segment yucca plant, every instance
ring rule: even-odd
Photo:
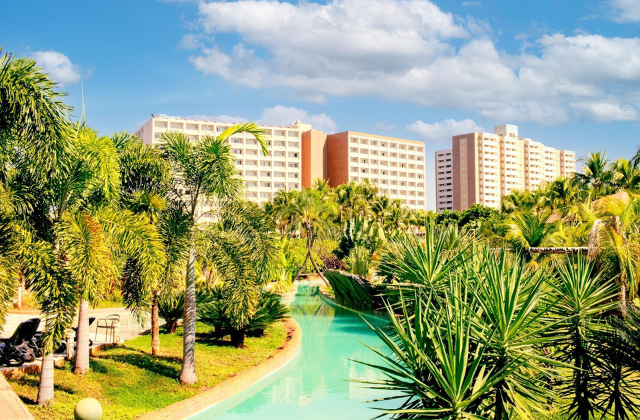
[[[536,419],[545,413],[553,396],[546,386],[553,372],[548,368],[559,364],[556,361],[544,356],[540,350],[540,344],[553,339],[548,333],[546,337],[542,335],[555,326],[553,322],[549,322],[547,314],[556,303],[550,299],[545,299],[546,295],[543,286],[546,280],[545,272],[530,270],[519,256],[512,256],[504,249],[497,255],[489,248],[480,249],[482,263],[473,270],[470,286],[480,310],[476,319],[478,330],[473,334],[481,334],[485,331],[492,331],[486,358],[487,365],[499,369],[509,363],[519,360],[520,368],[496,384],[492,390],[494,419]]]
[[[395,282],[420,286],[428,289],[441,290],[446,284],[448,275],[452,273],[459,268],[462,261],[466,258],[465,253],[470,245],[467,236],[459,234],[454,228],[442,227],[429,227],[426,231],[424,241],[412,234],[398,235],[389,242],[384,253],[382,254],[378,270],[379,276],[386,278],[386,282]]]
[[[377,381],[364,381],[368,386],[376,389],[388,391],[390,395],[379,400],[402,401],[397,408],[383,409],[383,414],[398,419],[429,418],[434,419],[486,419],[490,412],[494,388],[519,369],[525,361],[521,358],[506,361],[502,366],[490,366],[487,353],[491,350],[493,334],[490,330],[477,331],[477,312],[481,310],[462,282],[449,279],[448,290],[437,300],[432,292],[417,290],[410,300],[413,307],[409,308],[403,294],[400,299],[402,310],[399,316],[391,316],[391,329],[370,326],[386,346],[389,353],[373,349],[382,359],[385,364],[367,364],[385,376]],[[394,309],[388,304],[387,309],[393,315]]]
[[[586,420],[592,418],[596,411],[595,403],[598,397],[594,392],[594,385],[597,381],[594,374],[594,364],[596,360],[595,348],[596,340],[594,335],[598,331],[603,315],[618,308],[618,302],[615,301],[616,289],[615,283],[594,270],[594,264],[581,256],[566,260],[557,266],[555,278],[550,280],[553,298],[557,302],[553,307],[553,314],[561,321],[556,328],[556,333],[563,338],[554,340],[558,350],[557,359],[573,366],[571,377],[564,384],[562,396],[571,400],[568,407],[569,419]]]
[[[640,394],[640,377],[638,373],[640,369],[640,311],[635,307],[629,306],[626,318],[616,317],[608,317],[606,325],[594,332],[594,392],[594,409],[603,416],[608,416],[616,420],[625,420],[636,419],[640,417],[640,408],[636,397]]]

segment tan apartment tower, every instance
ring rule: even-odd
[[[533,190],[543,183],[551,181],[562,176],[571,176],[576,170],[575,151],[558,150],[527,138],[519,138],[518,133],[518,126],[506,124],[494,127],[494,133],[472,133],[453,136],[451,153],[452,163],[450,168],[438,168],[438,154],[446,151],[436,152],[436,180],[440,175],[439,170],[452,180],[453,210],[464,210],[477,203],[494,208],[499,208],[501,197],[515,190]],[[436,202],[447,200],[446,191],[436,190]],[[451,174],[447,173],[445,169],[451,169]]]
[[[254,137],[249,134],[240,134],[232,136],[229,140],[236,159],[236,167],[246,186],[246,195],[249,200],[260,203],[270,200],[278,190],[285,189],[301,190],[302,176],[302,150],[301,143],[302,133],[311,129],[310,125],[303,124],[298,121],[287,127],[261,126],[265,132],[269,150],[267,156],[263,155]],[[194,140],[209,135],[218,135],[235,123],[191,119],[187,119],[160,114],[151,118],[135,133],[144,143],[153,145],[159,143],[162,133],[169,131],[178,131],[186,134],[189,138]],[[201,211],[206,211],[206,204]]]
[[[436,210],[439,212],[443,210],[453,210],[453,182],[452,178],[453,174],[452,164],[452,149],[436,151],[436,166]]]
[[[394,199],[400,199],[406,207],[413,209],[425,209],[425,150],[422,142],[348,131],[327,135],[315,129],[302,133],[302,152],[303,158],[302,187],[311,187],[317,178],[328,180],[332,187],[351,181],[359,182],[368,179],[373,184],[379,186],[380,192]]]

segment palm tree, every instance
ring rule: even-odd
[[[556,224],[547,221],[550,215],[548,212],[538,214],[530,212],[519,212],[511,216],[511,219],[506,224],[508,231],[506,237],[519,247],[526,250],[531,247],[539,247],[543,245],[545,241],[556,229]]]
[[[232,201],[225,204],[216,211],[216,222],[208,225],[201,238],[207,242],[208,258],[219,274],[223,285],[218,288],[224,314],[233,329],[231,338],[234,345],[241,348],[244,344],[245,328],[256,315],[260,298],[260,287],[265,285],[277,268],[280,248],[278,237],[274,234],[274,227],[272,222],[258,205],[245,201]]]
[[[29,211],[20,217],[20,232],[23,249],[22,265],[30,287],[47,319],[44,336],[45,357],[43,358],[38,403],[44,404],[53,399],[53,346],[62,338],[73,319],[73,311],[79,301],[76,361],[74,371],[82,374],[89,369],[88,304],[97,302],[103,295],[107,286],[118,280],[116,258],[135,256],[134,266],[143,276],[135,295],[124,295],[125,304],[132,309],[141,307],[146,298],[145,285],[158,271],[162,263],[162,245],[154,229],[144,219],[116,206],[120,189],[119,163],[114,144],[108,137],[101,137],[93,130],[78,123],[63,150],[58,150],[54,157],[58,164],[48,169],[48,165],[33,167],[29,159],[17,163],[16,167],[23,175],[21,181],[31,189]]]
[[[577,192],[571,179],[566,177],[559,177],[547,186],[547,191],[550,195],[551,210],[554,211],[559,208],[566,209],[576,196]]]
[[[191,223],[190,251],[186,269],[183,356],[183,363],[180,381],[189,384],[195,383],[197,379],[195,368],[195,333],[196,313],[195,290],[195,267],[196,253],[195,242],[197,230],[196,226],[201,216],[208,216],[210,207],[215,204],[215,200],[222,201],[238,197],[242,191],[242,182],[237,176],[234,160],[228,140],[229,136],[240,133],[250,133],[257,139],[264,154],[268,153],[263,131],[254,123],[232,125],[217,137],[206,137],[193,143],[184,133],[168,132],[163,134],[160,148],[173,170],[174,176],[171,195],[177,206],[187,214]]]
[[[294,221],[295,217],[295,203],[300,193],[300,192],[296,190],[283,189],[277,191],[272,200],[265,204],[265,211],[272,217],[276,223],[276,229],[282,237],[286,234],[290,235],[293,233],[289,227]]]
[[[156,226],[161,213],[166,207],[166,197],[169,189],[170,175],[169,167],[158,150],[144,144],[135,136],[125,132],[120,132],[111,137],[118,150],[120,161],[120,171],[122,186],[121,200],[125,206],[135,213],[144,215],[150,225]],[[152,354],[157,355],[159,351],[159,326],[158,303],[161,293],[172,282],[162,281],[167,279],[159,276],[153,279],[151,301],[151,322]],[[137,273],[127,270],[130,278],[138,277]],[[165,243],[166,249],[173,249],[171,245]],[[135,293],[128,289],[125,293]],[[131,268],[132,264],[128,264],[126,268]],[[136,286],[134,282],[127,283]],[[177,240],[173,236],[171,240]]]
[[[306,238],[307,252],[303,263],[294,279],[294,281],[301,275],[307,261],[310,260],[317,274],[328,284],[327,280],[319,269],[313,257],[313,247],[316,240],[324,235],[336,213],[335,204],[330,201],[323,201],[319,191],[312,189],[304,189],[299,195],[294,205],[295,211],[295,221],[291,228],[300,232],[302,236]]]
[[[390,210],[391,204],[390,198],[385,195],[377,195],[371,205],[371,210],[373,213],[376,220],[381,226],[385,226],[385,220],[387,215]]]
[[[619,191],[622,190],[628,191],[634,193],[640,192],[640,168],[629,161],[625,159],[618,159],[613,166],[613,182],[615,189]]]
[[[391,203],[389,210],[386,217],[385,228],[388,232],[399,231],[408,229],[407,211],[402,205],[402,200],[398,199],[394,199]]]
[[[339,185],[336,190],[336,201],[339,207],[340,224],[343,226],[347,220],[351,219],[356,211],[363,206],[363,198],[360,184],[350,180],[348,183]]]
[[[63,94],[55,90],[56,86],[38,66],[34,60],[25,58],[19,58],[10,54],[3,54],[0,48],[0,142],[3,152],[1,158],[8,158],[7,151],[12,148],[8,146],[9,142],[17,141],[30,150],[36,152],[30,157],[40,164],[50,168],[55,166],[55,153],[62,149],[67,141],[70,127],[68,120],[70,108],[61,101]]]
[[[610,168],[610,163],[606,156],[606,150],[604,153],[596,152],[591,152],[589,157],[584,160],[584,164],[583,173],[575,173],[574,178],[578,184],[584,189],[590,189],[593,193],[595,198],[601,197],[609,194],[613,180],[613,174]]]

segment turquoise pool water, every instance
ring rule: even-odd
[[[208,408],[188,420],[237,420],[301,419],[360,420],[370,419],[380,413],[372,409],[375,404],[365,404],[364,401],[384,397],[386,392],[369,389],[348,380],[374,380],[379,377],[377,372],[350,359],[373,363],[378,362],[379,357],[365,346],[363,342],[375,348],[382,349],[382,343],[356,313],[332,306],[323,302],[319,295],[318,287],[313,285],[300,285],[294,301],[290,305],[292,317],[301,325],[303,333],[301,349],[298,357],[278,371],[237,396]],[[384,320],[368,319],[369,322],[385,323]]]

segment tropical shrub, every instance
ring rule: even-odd
[[[233,318],[229,309],[230,302],[225,298],[223,294],[217,291],[212,291],[204,298],[198,308],[198,320],[215,328],[215,335],[219,338],[229,335],[233,345],[237,347],[243,347],[245,336],[260,336],[264,334],[264,330],[270,325],[285,318],[287,313],[287,307],[280,302],[280,298],[277,294],[265,291],[260,292],[256,310],[243,326],[239,327]]]

